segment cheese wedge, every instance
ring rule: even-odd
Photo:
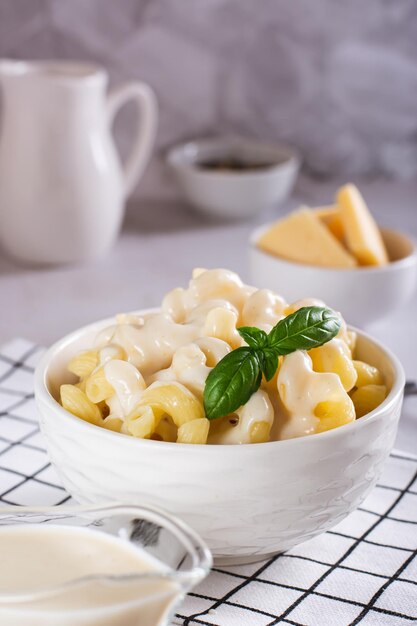
[[[307,208],[301,208],[288,216],[272,225],[259,239],[257,243],[258,247],[268,253],[301,263],[319,266],[339,268],[350,268],[356,266],[356,260],[349,254],[321,221],[313,211]]]
[[[313,209],[315,213],[337,239],[342,242],[344,241],[344,229],[340,214],[339,208],[336,205],[326,206]]]
[[[357,259],[361,265],[384,265],[389,261],[386,249],[380,232],[378,227],[357,187],[352,184],[347,184],[339,189],[337,193],[337,204],[340,210],[340,214],[345,234],[345,242],[347,247]]]

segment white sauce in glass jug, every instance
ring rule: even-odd
[[[29,524],[22,526],[0,528],[0,624],[10,626],[115,626],[161,626],[166,623],[172,605],[181,593],[180,585],[174,581],[163,577],[169,568],[127,541],[92,529],[69,526]],[[128,578],[122,581],[118,577],[125,575],[139,575],[149,573],[151,578]],[[112,575],[117,578],[109,580]]]

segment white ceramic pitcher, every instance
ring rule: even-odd
[[[154,141],[157,119],[156,101],[152,90],[145,83],[131,82],[106,94],[108,78],[106,72],[98,66],[64,62],[35,62],[2,60],[0,64],[0,80],[3,109],[0,136],[0,239],[5,251],[20,261],[39,264],[85,261],[103,256],[111,247],[119,231],[122,220],[124,203],[147,164]],[[130,154],[125,164],[120,163],[111,133],[112,122],[119,109],[130,100],[136,103],[140,121]]]

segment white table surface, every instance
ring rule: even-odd
[[[243,279],[247,278],[247,242],[250,231],[261,221],[266,221],[302,203],[314,206],[331,203],[338,182],[320,182],[302,178],[297,185],[294,195],[280,210],[263,216],[252,223],[226,224],[208,221],[193,213],[180,202],[134,202],[130,204],[122,233],[113,251],[104,260],[88,266],[35,269],[19,267],[0,255],[0,344],[19,335],[46,346],[77,327],[111,314],[159,304],[163,294],[173,286],[186,285],[193,267],[227,267],[240,273]],[[362,181],[357,182],[379,223],[397,228],[417,236],[417,181]],[[370,332],[394,350],[402,361],[408,378],[417,380],[417,292],[411,303],[392,317],[371,327]],[[401,449],[417,452],[417,395],[406,400],[397,445]]]

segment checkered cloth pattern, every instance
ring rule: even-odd
[[[187,597],[173,623],[179,626],[273,626],[277,624],[312,626],[402,626],[416,623],[417,611],[417,458],[396,450],[390,457],[379,483],[359,509],[330,531],[263,563],[214,569],[209,577]],[[39,432],[32,390],[34,367],[43,350],[24,340],[15,340],[0,349],[0,493],[3,504],[24,505],[56,505],[72,502],[47,459],[43,438]]]

